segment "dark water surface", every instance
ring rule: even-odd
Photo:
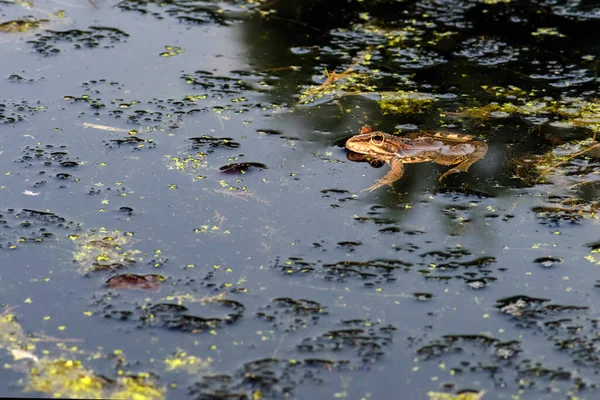
[[[597,212],[600,157],[594,135],[600,128],[598,77],[600,3],[573,0],[367,1],[63,1],[0,1],[0,362],[0,393],[4,396],[230,399],[290,398],[405,399],[452,399],[465,391],[477,393],[462,399],[598,399],[600,250]],[[407,165],[403,179],[372,192],[363,191],[390,170],[347,161],[344,143],[366,123],[392,134],[434,129],[474,135],[490,147],[485,157],[466,172],[437,180],[449,168],[429,163]],[[325,69],[339,73],[350,67],[354,70],[330,87],[322,87]]]

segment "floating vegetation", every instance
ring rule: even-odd
[[[165,46],[165,52],[161,52],[159,55],[162,57],[171,57],[182,54],[184,51],[181,47],[175,46]]]
[[[505,118],[509,116],[521,116],[536,125],[547,122],[558,128],[581,127],[589,129],[595,134],[600,131],[600,103],[595,99],[587,100],[581,97],[564,97],[558,100],[554,100],[550,97],[535,97],[536,92],[527,92],[514,86],[507,88],[483,86],[483,89],[499,97],[512,99],[516,101],[500,103],[495,102],[482,106],[466,107],[455,113],[448,113],[449,116],[482,120],[493,118]]]
[[[181,172],[194,180],[201,180],[206,178],[206,175],[200,172],[206,172],[208,169],[208,159],[205,153],[200,152],[195,154],[189,154],[184,157],[178,157],[164,156],[168,170],[175,170]]]
[[[475,391],[465,390],[460,392],[456,394],[445,393],[439,392],[428,392],[427,395],[430,400],[480,400],[484,397],[485,391]],[[487,0],[485,1],[491,1]]]
[[[600,156],[598,149],[600,145],[591,139],[558,145],[544,154],[530,154],[510,161],[509,165],[514,174],[514,177],[519,179],[528,185],[533,185],[539,182],[548,182],[565,187],[579,187],[586,184],[597,183],[597,176],[600,171],[600,164],[597,160]]]
[[[339,74],[334,71],[330,72],[325,69],[325,79],[323,83],[318,86],[312,86],[306,89],[300,94],[298,104],[303,105],[309,105],[323,99],[332,100],[347,95],[351,93],[366,92],[372,89],[367,83],[367,78],[364,73],[355,72],[354,68],[349,68]]]
[[[191,355],[180,349],[174,353],[172,357],[165,359],[165,363],[167,372],[175,371],[176,372],[183,371],[190,375],[206,374],[210,371],[213,359],[209,357],[205,359]]]
[[[386,114],[413,114],[422,112],[434,103],[437,99],[437,97],[431,94],[418,92],[400,91],[395,93],[394,92],[376,93],[380,95],[382,99],[377,102],[381,110]]]
[[[45,19],[36,19],[32,17],[30,18],[13,20],[0,23],[0,32],[11,33],[19,33],[28,32],[35,29],[38,29],[50,20]]]
[[[118,398],[129,399],[134,398],[151,400],[164,398],[165,389],[157,384],[155,377],[148,373],[129,374],[126,370],[120,370],[120,376],[115,379],[100,375],[85,367],[82,361],[76,359],[59,357],[51,358],[48,350],[42,351],[45,355],[41,357],[35,356],[36,344],[40,339],[30,335],[26,335],[10,310],[6,310],[0,316],[0,349],[4,349],[14,357],[14,363],[5,363],[4,368],[14,371],[22,371],[25,376],[19,382],[25,392],[45,393],[54,397],[67,398]],[[22,360],[27,360],[27,367],[23,368]],[[95,360],[103,355],[98,353],[94,355]],[[39,336],[57,341],[58,339],[35,335]],[[54,348],[64,348],[60,345]]]
[[[133,398],[144,399],[163,399],[165,391],[162,387],[156,387],[150,374],[142,374],[135,376],[124,376],[114,380],[98,375],[84,367],[80,360],[43,360],[39,361],[31,371],[25,387],[26,392],[38,392],[50,394],[55,397],[72,398],[110,398],[129,399]]]
[[[93,229],[88,232],[69,236],[76,246],[73,252],[74,261],[79,265],[79,271],[84,273],[100,271],[110,271],[122,269],[135,263],[142,260],[136,255],[140,254],[140,250],[125,250],[135,243],[133,237],[133,233],[115,230],[111,231],[101,228],[99,229]]]

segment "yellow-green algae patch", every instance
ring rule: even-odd
[[[166,371],[184,371],[191,375],[197,375],[201,373],[206,373],[210,370],[213,359],[209,357],[204,359],[191,355],[189,355],[184,351],[179,348],[172,358],[165,359]]]
[[[104,228],[94,229],[87,233],[68,236],[75,242],[76,247],[73,253],[74,260],[79,266],[79,272],[87,272],[103,270],[113,270],[122,268],[141,260],[137,255],[141,252],[133,249],[126,250],[125,248],[131,245],[133,240],[133,234],[128,232],[124,232],[117,230],[109,231]]]
[[[589,172],[585,163],[586,158],[590,156],[597,157],[600,155],[600,148],[598,143],[591,139],[562,144],[550,150],[543,154],[530,154],[509,161],[509,166],[513,172],[513,176],[521,180],[528,185],[532,185],[538,182],[550,182],[557,186],[565,186],[578,185],[596,182],[597,173]],[[576,157],[584,162],[577,165],[569,162]]]
[[[26,339],[21,327],[15,320],[15,316],[7,312],[0,314],[0,348],[7,349],[5,350],[19,349],[23,347],[27,347]]]
[[[208,169],[208,162],[207,155],[202,152],[194,154],[190,154],[178,157],[166,156],[165,155],[166,165],[169,170],[175,170],[180,172],[194,180],[200,180],[207,177],[200,172]]]
[[[84,366],[79,360],[56,360],[42,359],[30,370],[29,378],[25,385],[25,392],[41,392],[50,394],[54,397],[65,398],[110,398],[143,400],[160,399],[164,398],[164,389],[156,386],[146,373],[135,376],[120,377],[116,381],[95,374]]]
[[[483,86],[485,91],[499,98],[513,100],[509,102],[493,102],[482,106],[464,107],[458,112],[448,114],[457,117],[481,119],[502,118],[512,115],[532,116],[537,117],[543,116],[552,120],[552,124],[558,127],[569,127],[576,126],[590,129],[595,133],[600,131],[600,100],[596,99],[587,100],[579,97],[566,97],[556,101],[549,96],[539,97],[537,92],[533,91],[529,93],[517,87],[511,86],[507,88]]]
[[[481,400],[486,391],[482,391],[480,392],[467,392],[458,394],[454,394],[439,392],[428,392],[427,395],[430,400]]]
[[[330,72],[325,69],[325,80],[320,86],[311,86],[301,93],[298,103],[302,105],[308,105],[324,98],[328,98],[335,99],[356,92],[372,92],[375,88],[368,84],[368,79],[379,73],[376,71],[370,71],[371,76],[369,77],[365,74],[354,71],[353,68],[349,68],[340,73],[334,71]]]
[[[11,33],[20,33],[27,32],[31,30],[40,28],[43,24],[49,22],[48,20],[40,19],[21,19],[17,20],[7,21],[0,24],[0,32]]]
[[[409,91],[399,91],[397,92],[386,92],[381,95],[381,99],[377,102],[384,114],[408,114],[419,113],[428,107],[437,100],[435,96],[428,93]]]
[[[116,379],[107,378],[96,374],[85,366],[81,361],[73,359],[56,358],[44,357],[40,359],[33,353],[37,339],[25,335],[20,325],[8,310],[0,315],[0,347],[13,355],[15,361],[24,360],[14,364],[5,364],[4,368],[23,370],[26,376],[19,381],[25,392],[37,392],[45,393],[58,398],[106,398],[148,400],[163,399],[165,391],[163,387],[157,385],[148,373],[140,373],[136,375],[129,375],[124,371],[118,372],[121,376]],[[26,364],[28,369],[22,369]],[[56,348],[64,348],[63,345]]]

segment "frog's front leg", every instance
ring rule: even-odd
[[[469,167],[480,159],[484,157],[487,152],[488,148],[487,144],[483,142],[478,142],[480,143],[475,144],[475,149],[466,159],[456,166],[450,169],[440,176],[439,181],[441,181],[447,176],[454,173],[465,172],[467,171]],[[441,164],[445,163],[441,160],[439,160],[435,159],[434,162]],[[446,157],[445,155],[440,157]]]
[[[389,162],[391,169],[384,177],[377,180],[375,184],[368,188],[363,190],[364,191],[368,190],[373,191],[381,187],[386,185],[390,185],[394,182],[398,180],[403,176],[404,172],[404,166],[400,158],[394,158]]]

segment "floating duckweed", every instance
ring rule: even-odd
[[[76,244],[76,248],[73,254],[74,260],[80,265],[79,272],[86,272],[104,270],[109,270],[122,268],[138,261],[135,256],[141,252],[137,250],[124,250],[123,247],[131,244],[132,238],[130,233],[118,231],[119,230],[109,231],[103,228],[93,231],[71,238]]]
[[[183,53],[184,52],[182,48],[181,47],[173,46],[165,46],[166,51],[159,54],[162,57],[170,57],[178,55]]]
[[[163,399],[165,391],[163,388],[154,386],[153,382],[149,378],[141,376],[132,376],[126,377],[120,380],[119,390],[110,393],[109,397],[119,399],[147,400],[158,399]]]
[[[439,392],[428,392],[427,394],[430,400],[481,400],[486,391],[476,392],[470,391],[466,391],[458,394],[454,394]]]
[[[597,156],[597,148],[598,144],[592,140],[586,140],[560,145],[549,151],[543,154],[531,154],[510,161],[509,165],[513,171],[514,177],[520,179],[528,185],[532,185],[538,182],[541,178],[550,179],[547,175],[552,172],[555,177],[559,177],[570,184],[581,184],[595,181],[596,174],[590,174],[587,170],[589,166],[586,162],[571,163],[570,161],[577,157],[582,160],[589,155]]]
[[[30,370],[30,379],[26,386],[25,391],[31,391],[49,393],[56,397],[81,398],[110,398],[143,400],[160,399],[164,398],[164,389],[154,387],[153,383],[145,376],[128,376],[115,381],[100,376],[85,368],[79,360],[50,360],[42,359]]]
[[[11,348],[17,346],[21,344],[25,337],[22,330],[21,326],[15,321],[14,315],[4,312],[6,313],[0,314],[0,348]]]
[[[174,354],[173,358],[167,358],[165,361],[167,371],[177,371],[182,370],[191,375],[196,375],[200,373],[206,373],[210,368],[213,360],[209,357],[205,359],[189,355],[183,350],[179,350]]]
[[[578,126],[590,129],[595,133],[600,131],[600,103],[596,100],[589,101],[581,98],[573,98],[567,97],[560,100],[553,100],[549,97],[537,98],[530,98],[534,93],[527,94],[519,88],[504,89],[499,87],[484,87],[485,90],[499,97],[517,97],[517,102],[506,102],[502,104],[495,102],[482,106],[472,107],[466,107],[455,113],[447,113],[452,116],[458,117],[482,119],[505,117],[512,115],[521,115],[527,117],[538,117],[553,118],[553,126],[562,127]]]
[[[317,86],[312,86],[305,90],[300,96],[299,104],[307,105],[328,96],[335,98],[350,94],[373,91],[374,87],[367,85],[367,79],[372,79],[372,75],[377,72],[371,71],[370,76],[354,71],[351,67],[340,73],[325,71],[326,80],[321,85]]]
[[[394,93],[389,93],[383,94],[381,100],[377,101],[379,106],[385,114],[398,114],[419,113],[436,101],[435,95],[420,92],[402,91]]]
[[[208,168],[208,163],[207,154],[200,152],[193,155],[191,154],[184,157],[176,157],[166,156],[167,169],[180,171],[194,180],[200,180],[206,177],[198,172]]]
[[[27,392],[31,391],[47,393],[51,393],[55,397],[86,398],[103,398],[103,383],[109,383],[93,375],[93,373],[82,366],[80,361],[74,360],[53,360],[41,359],[30,372],[30,379],[25,388]]]
[[[560,33],[556,28],[551,27],[549,28],[539,28],[534,32],[530,33],[534,36],[549,36],[566,37],[566,35]]]
[[[494,95],[497,97],[509,97],[516,98],[520,100],[524,98],[535,94],[536,91],[532,91],[531,94],[524,90],[515,86],[510,85],[506,88],[498,86],[490,86],[484,85],[480,87],[486,92]]]
[[[0,32],[11,33],[27,32],[33,29],[38,29],[44,23],[50,22],[48,20],[26,19],[20,20],[14,20],[5,22],[0,24]]]

